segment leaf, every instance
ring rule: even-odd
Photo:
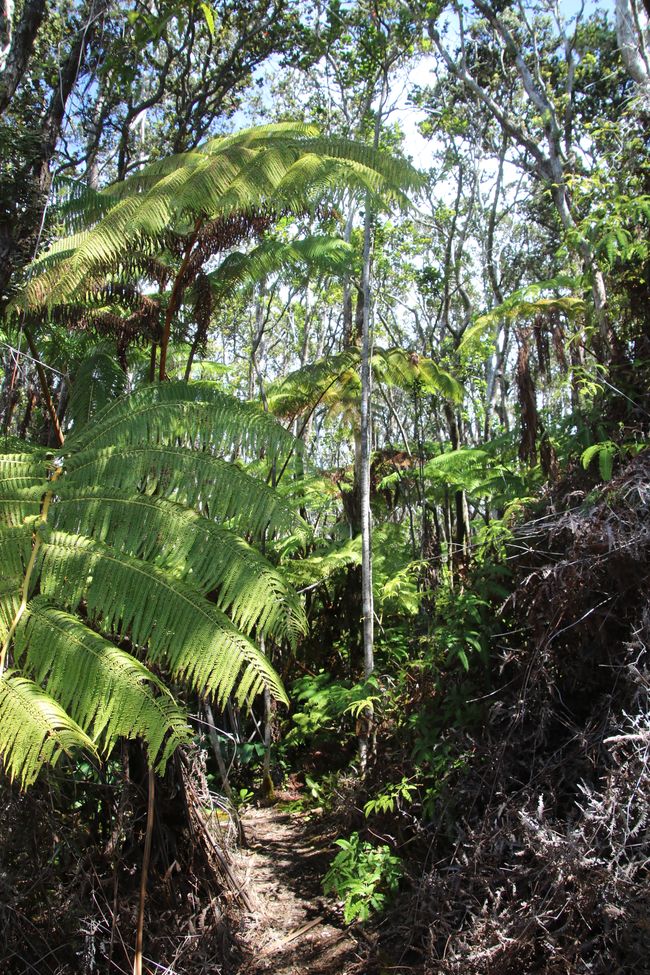
[[[213,10],[207,3],[201,1],[200,6],[204,16],[210,34],[214,39],[215,33],[215,22]]]
[[[64,753],[69,756],[76,750],[82,749],[91,755],[95,754],[95,747],[92,741],[64,710],[32,681],[10,669],[0,676],[0,756],[10,777],[19,781],[23,789],[34,783],[44,765],[55,765]]]
[[[293,449],[294,441],[273,418],[226,395],[211,383],[178,384],[150,387],[109,403],[70,437],[57,458],[44,451],[0,454],[0,635],[21,674],[16,671],[0,686],[0,752],[9,773],[27,787],[44,767],[80,747],[95,752],[94,737],[107,756],[118,737],[141,738],[158,772],[188,735],[186,718],[163,681],[165,677],[203,694],[214,694],[222,707],[230,696],[245,705],[265,686],[281,702],[287,697],[273,666],[248,635],[265,633],[294,642],[306,625],[302,606],[278,569],[235,532],[295,531],[299,527],[293,509],[262,481],[216,455],[218,447],[254,456]]]
[[[186,718],[160,680],[135,658],[98,635],[74,617],[58,610],[39,597],[30,603],[16,633],[15,656],[25,672],[41,685],[94,740],[101,737],[106,755],[118,737],[141,737],[147,746],[151,763],[162,773],[169,757],[179,744],[189,741],[190,737]]]
[[[570,288],[575,289],[578,285],[577,280],[566,276],[559,276],[553,279],[536,283],[513,293],[500,304],[488,312],[477,317],[472,325],[465,331],[460,346],[460,350],[470,350],[475,347],[500,323],[506,321],[519,321],[533,318],[540,314],[548,314],[555,311],[561,312],[571,320],[583,312],[586,306],[583,299],[574,294],[559,296],[545,297],[544,292]]]

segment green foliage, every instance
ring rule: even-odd
[[[486,612],[490,605],[486,592],[479,587],[459,590],[443,585],[436,595],[436,622],[431,635],[434,655],[439,661],[439,666],[448,668],[459,662],[465,672],[469,670],[471,657],[477,658],[485,663],[487,659],[487,635],[484,625]]]
[[[405,525],[395,525],[391,523],[378,526],[373,532],[373,587],[376,610],[383,620],[388,617],[404,620],[414,617],[419,612],[422,596],[419,579],[423,561],[412,559],[412,550]]]
[[[293,715],[292,720],[295,727],[285,736],[285,744],[290,747],[303,744],[323,734],[341,734],[344,716],[348,714],[357,717],[368,708],[373,709],[376,702],[381,700],[377,678],[373,676],[367,680],[357,684],[343,683],[334,681],[329,673],[321,672],[316,675],[306,675],[296,680],[292,686],[292,696],[299,708]]]
[[[340,839],[335,842],[340,848],[323,880],[324,894],[334,893],[343,902],[345,923],[349,924],[356,920],[365,921],[373,914],[383,910],[392,896],[396,893],[403,873],[403,868],[400,858],[391,853],[389,845],[374,846],[369,842],[361,840],[358,832],[353,832],[348,839]]]
[[[499,305],[488,312],[477,317],[472,325],[465,332],[460,349],[469,350],[494,329],[501,322],[519,322],[529,320],[541,314],[546,315],[552,312],[560,312],[570,320],[584,311],[586,306],[583,299],[573,294],[561,296],[556,295],[546,296],[544,292],[573,289],[578,285],[576,279],[561,275],[555,278],[533,284],[514,292]]]
[[[417,793],[419,787],[418,783],[411,778],[403,777],[399,782],[387,784],[364,805],[364,814],[367,818],[377,814],[393,813],[401,805],[410,804]]]
[[[358,537],[338,542],[322,543],[316,546],[311,554],[303,558],[287,561],[285,571],[287,576],[296,589],[311,587],[323,582],[350,566],[359,566],[361,562],[361,541]]]
[[[207,276],[215,296],[221,297],[242,286],[250,286],[276,272],[293,270],[318,272],[330,275],[339,275],[349,272],[353,254],[352,246],[337,238],[313,235],[289,242],[266,240],[246,253],[238,251],[230,253],[215,271]]]
[[[90,421],[92,416],[100,411],[109,403],[125,393],[127,385],[127,375],[116,360],[115,351],[108,346],[98,346],[85,356],[75,371],[71,389],[67,412],[74,429],[78,430]]]
[[[34,682],[12,670],[7,670],[0,678],[0,754],[5,768],[12,779],[17,779],[24,789],[32,784],[44,764],[54,765],[63,754],[71,755],[75,750],[82,749],[91,754],[95,752],[94,743],[55,700],[39,688]]]
[[[581,460],[584,468],[587,469],[595,457],[598,457],[599,470],[601,478],[605,481],[611,480],[614,458],[618,452],[618,448],[616,444],[609,440],[591,445],[582,453]]]
[[[350,410],[357,413],[360,394],[360,381],[358,373],[360,349],[353,347],[338,354],[327,357],[290,374],[274,385],[269,394],[269,407],[277,416],[290,417],[311,412],[321,405],[335,415]],[[415,388],[424,393],[443,396],[454,402],[461,402],[464,389],[451,374],[431,360],[398,348],[383,349],[375,346],[371,362],[374,376],[378,382],[407,389]]]
[[[599,472],[602,480],[607,482],[611,479],[615,460],[633,456],[648,446],[646,441],[636,441],[620,443],[616,443],[610,440],[606,440],[591,445],[581,454],[581,461],[585,470],[589,467],[595,458],[598,458]]]
[[[218,460],[212,453],[234,441],[244,455],[266,450],[269,463],[291,442],[269,417],[230,398],[206,383],[150,387],[109,405],[53,454],[42,451],[0,455],[0,632],[3,661],[10,656],[16,669],[2,676],[3,720],[0,729],[0,749],[8,772],[28,786],[42,767],[79,745],[107,755],[118,737],[139,737],[146,743],[150,762],[161,771],[177,745],[189,738],[185,716],[158,675],[162,673],[202,694],[214,696],[222,707],[231,694],[241,703],[249,702],[264,685],[280,700],[286,700],[280,679],[250,637],[264,633],[293,642],[305,626],[302,609],[279,572],[235,531],[246,529],[246,515],[258,534],[282,523],[272,491],[236,466],[220,461],[221,482],[233,481],[218,504],[215,487],[204,474]],[[13,727],[23,711],[33,717]]]
[[[570,239],[576,245],[583,238],[588,238],[600,260],[604,259],[610,268],[647,260],[650,252],[647,241],[650,222],[650,196],[644,194],[634,195],[613,191],[611,186],[602,185],[602,174],[598,174],[590,180],[582,178],[576,181],[582,195],[600,197],[593,203],[588,217],[575,228]]]
[[[18,304],[31,309],[72,299],[83,300],[97,273],[116,265],[134,248],[150,254],[163,248],[170,229],[183,235],[207,220],[226,222],[248,214],[264,212],[277,219],[286,212],[302,212],[314,208],[327,192],[341,187],[371,193],[377,200],[390,198],[406,205],[405,191],[420,186],[420,177],[408,163],[350,140],[321,137],[315,127],[286,122],[245,130],[233,135],[212,138],[197,149],[149,164],[127,179],[104,190],[79,196],[71,219],[84,229],[54,244],[32,267],[32,274]]]

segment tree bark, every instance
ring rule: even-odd
[[[15,197],[0,214],[0,304],[7,297],[15,270],[33,258],[38,247],[51,181],[50,165],[59,139],[69,99],[78,78],[86,63],[88,52],[96,36],[98,27],[107,9],[108,0],[88,0],[81,13],[83,25],[76,34],[55,80],[47,108],[41,120],[34,127],[33,136],[30,140],[31,152],[18,167],[11,183],[16,189]]]
[[[13,0],[0,0],[0,115],[8,107],[26,70],[45,11],[45,0],[26,0],[22,9],[19,22],[15,31],[13,27],[14,7]]]

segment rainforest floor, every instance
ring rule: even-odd
[[[333,900],[322,896],[321,881],[335,851],[336,833],[321,821],[303,813],[290,813],[277,806],[248,810],[243,821],[248,846],[238,853],[238,867],[255,911],[242,916],[240,933],[243,956],[238,975],[260,975],[272,972],[276,975],[363,975],[384,970],[405,973],[413,970],[389,964],[385,969],[372,960],[375,937],[344,924],[342,911]]]
[[[243,822],[248,846],[240,851],[238,867],[254,910],[242,919],[242,940],[245,953],[240,970],[241,975],[259,975],[270,972],[280,975],[302,975],[307,972],[322,975],[350,975],[364,970],[359,966],[366,951],[344,923],[334,903],[322,898],[321,879],[331,859],[332,836],[325,832],[304,814],[289,813],[276,806],[248,810]]]

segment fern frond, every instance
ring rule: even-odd
[[[266,532],[284,534],[299,530],[302,523],[294,508],[283,500],[264,482],[254,478],[241,468],[207,452],[180,447],[151,447],[145,445],[122,449],[110,447],[99,450],[88,450],[71,455],[66,462],[66,479],[78,489],[89,488],[98,483],[111,485],[116,488],[164,497],[197,510],[210,519],[222,522],[226,521],[257,537]]]
[[[140,737],[146,742],[150,762],[162,773],[168,759],[177,746],[189,740],[189,730],[185,717],[161,682],[139,661],[92,631],[79,620],[50,606],[41,596],[31,601],[16,631],[14,647],[15,662],[51,696],[94,741],[101,740],[104,753],[108,754],[118,737],[132,738]]]
[[[37,478],[42,478],[46,476],[48,467],[47,459],[51,454],[43,450],[26,453],[0,453],[0,479],[5,479],[31,476]]]
[[[348,567],[361,565],[361,535],[351,539],[347,539],[341,543],[336,542],[316,551],[304,559],[291,560],[287,564],[285,570],[292,583],[296,588],[309,587],[325,581],[336,573]]]
[[[0,526],[0,580],[17,577],[23,575],[31,553],[33,529],[29,523],[17,526]]]
[[[269,389],[268,394],[269,409],[276,415],[288,418],[292,418],[321,404],[327,406],[347,395],[357,395],[360,389],[360,384],[356,368],[359,362],[359,353],[357,349],[350,349],[338,354],[326,357],[291,373]]]
[[[244,455],[254,457],[263,450],[272,454],[292,450],[295,439],[272,417],[256,406],[239,401],[225,393],[214,382],[197,381],[189,383],[179,382],[160,383],[137,390],[126,397],[110,404],[96,417],[92,427],[71,436],[65,445],[76,450],[114,446],[127,447],[138,443],[159,444],[180,444],[209,449],[214,452],[228,449],[234,443],[239,444]]]
[[[166,662],[176,678],[187,682],[201,693],[212,692],[223,703],[232,692],[240,702],[246,701],[266,685],[279,700],[287,701],[279,678],[265,656],[237,630],[223,613],[186,582],[175,579],[157,567],[94,541],[54,531],[40,548],[40,591],[51,602],[75,612],[83,599],[89,617],[103,633],[128,637],[137,645],[145,647],[152,662]]]
[[[284,121],[251,127],[223,136],[213,137],[201,146],[201,150],[208,154],[220,152],[232,145],[244,145],[254,148],[259,145],[264,145],[279,142],[283,143],[289,138],[295,139],[314,138],[318,137],[320,131],[316,125],[297,121]]]
[[[329,274],[342,274],[350,270],[353,249],[341,239],[314,235],[293,242],[265,241],[247,253],[236,251],[227,256],[218,268],[207,276],[216,295],[230,294],[237,287],[251,285],[269,275],[287,268],[306,268]]]
[[[23,524],[27,518],[38,515],[42,497],[47,488],[47,481],[36,477],[14,477],[0,480],[0,525],[12,527],[17,527]]]
[[[373,195],[377,207],[387,198],[407,205],[407,192],[422,186],[422,177],[405,161],[349,140],[320,137],[314,129],[291,125],[271,130],[270,126],[207,142],[202,148],[151,164],[119,184],[109,187],[101,194],[114,203],[85,235],[58,242],[34,267],[36,274],[14,304],[23,306],[64,301],[101,265],[114,265],[129,250],[162,245],[170,227],[179,233],[188,232],[197,219],[228,218],[235,214],[264,212],[277,217],[289,211],[302,212],[314,207],[329,190],[345,188]],[[95,196],[88,208],[88,223],[92,223],[102,211]]]
[[[20,604],[23,579],[22,574],[13,576],[3,571],[0,581],[0,644],[4,644],[17,613]]]
[[[500,321],[526,320],[541,314],[547,314],[551,312],[562,312],[570,321],[583,312],[586,304],[583,299],[574,294],[559,296],[544,296],[545,292],[563,289],[576,289],[578,285],[577,279],[566,276],[559,276],[553,279],[536,283],[514,292],[495,308],[477,317],[474,322],[466,331],[460,345],[460,349],[468,349],[489,335]]]
[[[271,411],[282,417],[292,417],[321,405],[331,407],[358,400],[360,390],[360,382],[357,370],[360,359],[360,350],[354,347],[336,355],[327,357],[288,375],[269,391],[269,404]],[[431,360],[399,348],[384,349],[375,348],[372,359],[373,374],[376,380],[388,384],[408,388],[416,384],[426,393],[439,394],[455,402],[462,400],[464,393],[463,388],[454,377]]]
[[[281,574],[259,553],[234,533],[195,513],[165,499],[142,494],[133,495],[106,488],[68,491],[65,484],[61,490],[52,517],[54,527],[67,533],[88,536],[128,554],[155,564],[175,578],[185,580],[206,594],[218,589],[216,605],[229,615],[238,628],[248,634],[256,627],[279,638],[286,636],[293,642],[305,629],[304,615],[299,602],[289,589]]]
[[[81,749],[91,754],[95,754],[95,747],[92,741],[58,704],[30,680],[13,671],[8,671],[0,676],[0,755],[6,770],[12,779],[18,779],[23,789],[34,782],[44,765],[54,765],[63,754],[71,755],[75,751]]]
[[[491,498],[516,485],[522,491],[521,481],[512,472],[488,452],[479,448],[464,447],[456,450],[447,451],[429,460],[424,468],[424,473],[433,483],[464,490],[475,498]]]
[[[387,384],[408,388],[416,385],[425,393],[442,395],[453,402],[461,402],[464,395],[463,387],[453,376],[432,360],[400,348],[392,348],[385,350],[378,348],[374,351],[372,362],[373,370],[376,379]]]
[[[124,394],[127,382],[127,376],[116,360],[115,354],[100,346],[89,353],[81,362],[75,373],[71,388],[68,406],[68,413],[72,421],[74,430],[79,431],[92,417],[116,399]]]

